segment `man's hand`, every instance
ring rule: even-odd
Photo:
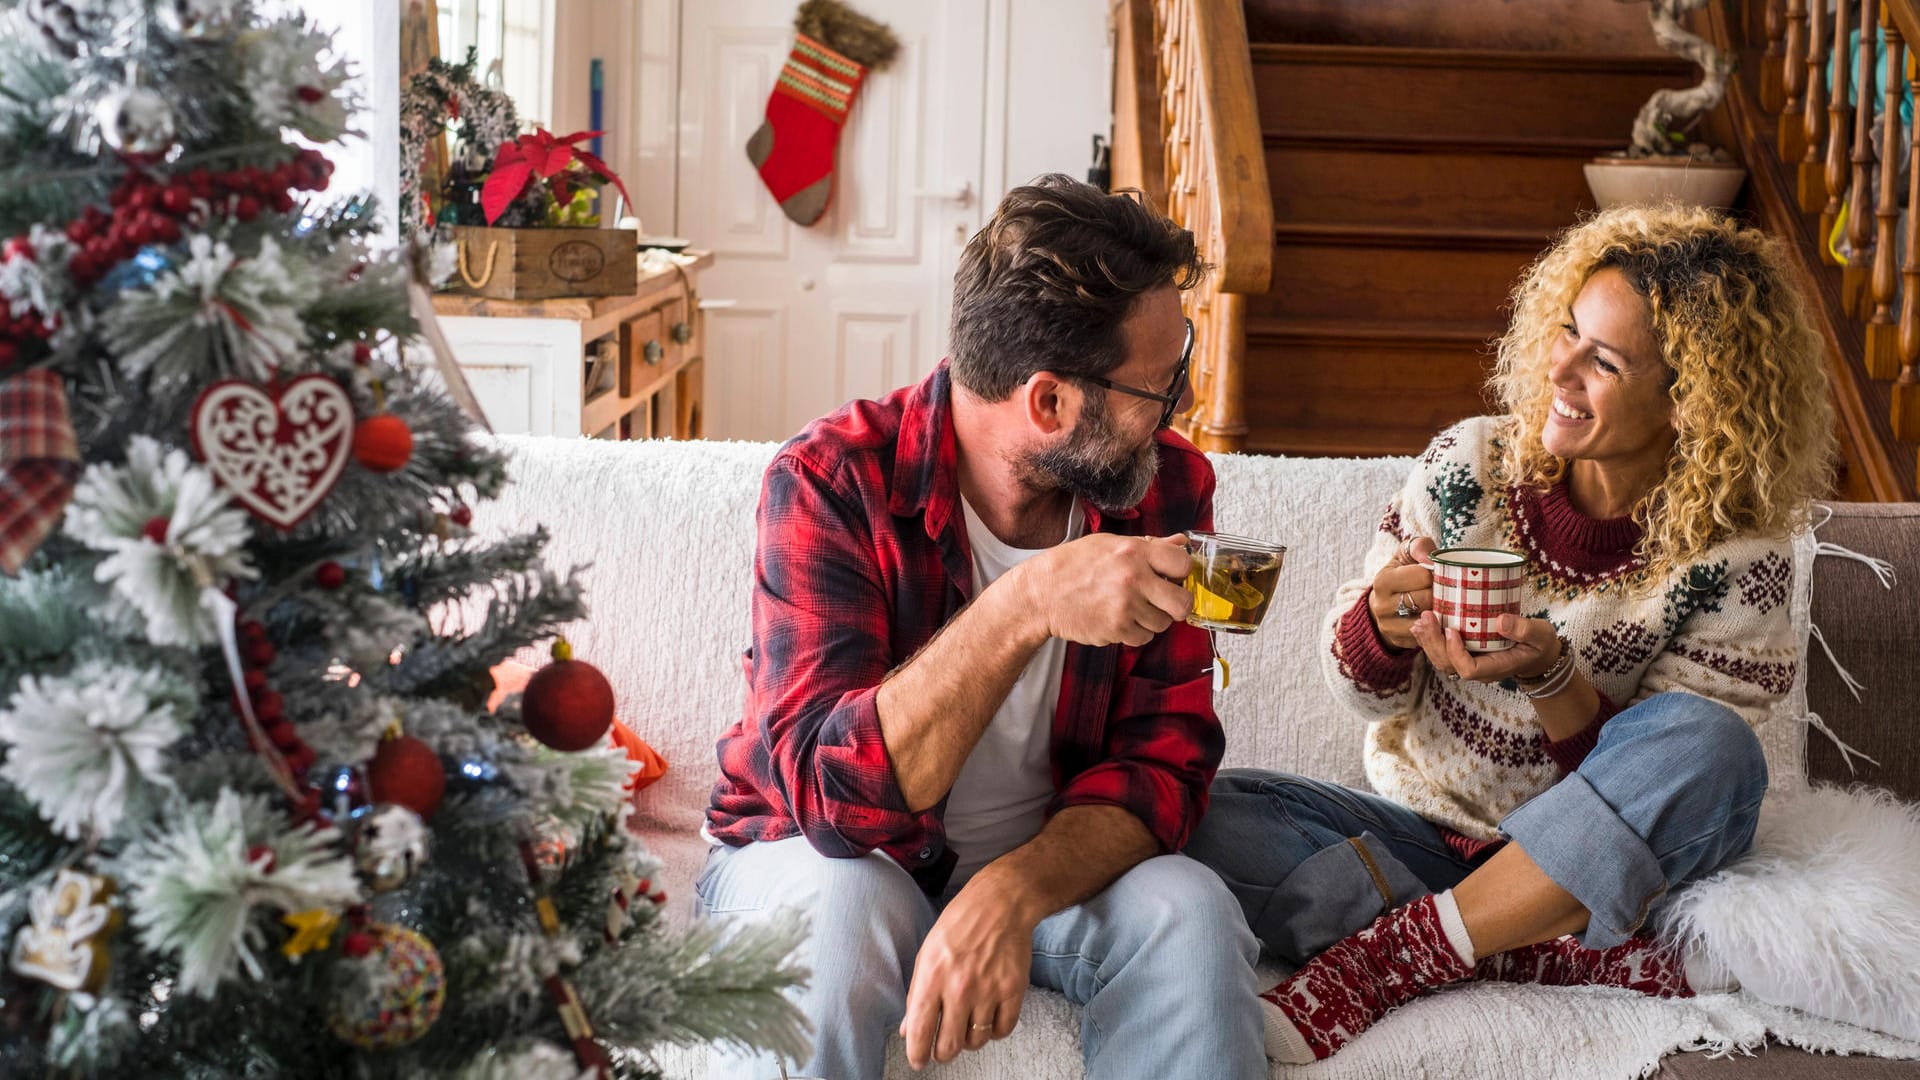
[[[1049,636],[1094,647],[1118,643],[1142,647],[1191,611],[1192,598],[1182,585],[1191,563],[1182,534],[1163,538],[1128,537],[1098,533],[1055,547],[1015,568],[1026,600]]]
[[[1421,647],[1412,630],[1419,613],[1433,608],[1431,553],[1437,549],[1436,541],[1427,537],[1415,537],[1404,541],[1389,562],[1375,575],[1369,600],[1369,611],[1381,639],[1394,648],[1408,650]],[[1397,614],[1403,596],[1416,611],[1413,617],[1404,617]]]
[[[918,1070],[933,1061],[949,1062],[963,1050],[974,1050],[1015,1030],[1030,975],[1033,933],[1038,921],[1016,910],[1005,889],[993,885],[991,867],[963,888],[947,906],[918,950],[902,1028],[909,1065]]]

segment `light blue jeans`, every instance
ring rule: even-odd
[[[1083,1006],[1081,1036],[1087,1075],[1095,1080],[1255,1079],[1267,1077],[1253,966],[1260,952],[1233,899],[1213,874],[1181,855],[1148,858],[1095,897],[1043,920],[1034,932],[1031,980]],[[793,1072],[836,1080],[881,1080],[887,1043],[903,1019],[914,957],[939,913],[909,875],[881,852],[850,860],[821,857],[802,837],[774,842],[714,848],[695,887],[702,914],[732,919],[752,918],[795,906],[809,915],[811,929],[802,959],[812,970],[811,981],[792,995],[815,1032],[813,1057]],[[744,1060],[714,1050],[710,1077],[766,1079],[779,1076],[772,1056]]]
[[[1660,694],[1618,713],[1603,726],[1597,745],[1576,771],[1506,816],[1499,829],[1591,913],[1580,940],[1594,950],[1619,944],[1656,916],[1673,889],[1716,870],[1750,848],[1768,772],[1757,739],[1737,714],[1717,703],[1685,693]],[[1294,968],[1384,913],[1426,893],[1450,889],[1476,868],[1446,845],[1438,828],[1415,812],[1380,796],[1298,776],[1258,770],[1220,772],[1212,789],[1210,810],[1184,853],[1214,869],[1241,903],[1249,925],[1273,958]]]

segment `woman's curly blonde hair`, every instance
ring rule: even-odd
[[[1836,452],[1833,409],[1821,349],[1807,307],[1776,240],[1705,209],[1669,206],[1615,208],[1571,228],[1531,266],[1513,292],[1513,324],[1499,343],[1497,368],[1489,384],[1512,419],[1504,460],[1509,478],[1549,486],[1565,475],[1568,463],[1548,452],[1541,441],[1554,392],[1550,379],[1551,345],[1579,291],[1595,272],[1616,268],[1648,304],[1655,339],[1667,368],[1675,440],[1663,477],[1632,511],[1644,534],[1636,553],[1646,561],[1652,581],[1736,533],[1783,535],[1807,520],[1810,500],[1829,490]]]

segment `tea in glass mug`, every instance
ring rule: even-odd
[[[1195,626],[1232,633],[1253,633],[1271,604],[1286,550],[1282,545],[1225,534],[1194,531],[1186,534],[1191,566],[1184,585],[1194,598],[1193,610],[1185,621]]]

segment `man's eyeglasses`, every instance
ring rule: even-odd
[[[1158,427],[1165,428],[1171,425],[1179,404],[1186,392],[1190,361],[1194,343],[1194,329],[1190,317],[1186,322],[1186,336],[1181,357],[1175,371],[1172,383],[1167,394],[1155,393],[1121,384],[1100,376],[1084,376],[1085,381],[1119,392],[1162,403],[1163,410]]]

